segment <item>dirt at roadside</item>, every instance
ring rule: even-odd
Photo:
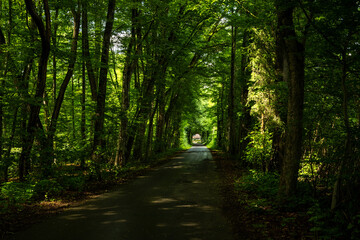
[[[222,179],[222,184],[221,189],[223,196],[223,211],[225,215],[232,224],[233,231],[237,240],[274,239],[314,239],[309,230],[308,218],[301,212],[283,212],[251,211],[244,201],[241,200],[242,196],[241,192],[237,192],[234,187],[235,180],[242,176],[245,170],[237,164],[234,160],[230,159],[221,151],[212,150],[213,159],[216,161],[217,167]],[[251,196],[251,193],[246,193],[247,198],[256,196]]]

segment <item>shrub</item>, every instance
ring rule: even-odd
[[[9,182],[5,182],[1,187],[1,197],[8,201],[9,204],[20,204],[28,202],[33,196],[34,194],[34,185],[32,184],[27,183]]]
[[[249,135],[249,143],[246,149],[246,161],[250,163],[250,164],[258,169],[262,169],[265,172],[269,171],[270,165],[270,160],[272,152],[272,134],[266,130],[266,131],[263,132],[259,130],[253,130]]]
[[[85,180],[84,176],[62,176],[62,177],[58,179],[58,180],[60,184],[65,190],[74,191],[80,191],[84,190],[85,186]]]
[[[355,213],[352,217],[342,209],[332,210],[327,206],[323,206],[319,203],[315,203],[307,212],[310,218],[309,221],[313,224],[311,229],[316,239],[360,239],[360,214]]]
[[[49,180],[45,179],[40,181],[35,185],[35,186],[34,190],[36,198],[41,199],[46,199],[53,198],[58,196],[62,193],[63,189],[61,185],[56,181],[54,180]]]
[[[275,198],[277,194],[279,182],[279,178],[278,174],[274,173],[266,173],[258,172],[254,170],[251,170],[249,174],[238,179],[235,183],[235,187],[239,190],[243,190],[255,193],[258,196],[264,198]]]

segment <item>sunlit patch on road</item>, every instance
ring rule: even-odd
[[[156,204],[170,203],[178,201],[178,200],[170,198],[158,198],[156,199],[151,201],[151,203]]]

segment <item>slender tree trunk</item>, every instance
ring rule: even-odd
[[[74,96],[75,98],[74,89],[74,79],[72,76],[71,81],[71,93],[72,97],[71,101],[72,109],[71,108],[72,114],[72,128],[73,140],[72,139],[73,143],[76,139],[76,134],[75,113],[75,104],[74,99],[75,101]]]
[[[17,107],[16,106],[14,113],[13,122],[11,130],[11,134],[9,139],[8,146],[7,150],[4,157],[4,181],[7,182],[8,180],[8,170],[11,164],[10,158],[11,152],[11,150],[13,146],[13,141],[15,137],[15,134],[17,122],[17,117],[19,108]]]
[[[352,136],[350,126],[348,110],[348,92],[346,84],[348,68],[346,47],[343,51],[342,56],[341,68],[342,72],[341,79],[341,87],[343,95],[342,104],[343,119],[346,131],[345,150],[344,154],[343,159],[340,160],[340,164],[333,190],[331,206],[332,211],[338,206],[342,199],[347,197],[348,192],[344,191],[344,188],[348,187],[345,178],[349,177],[352,174],[348,173],[353,169],[354,165],[352,161],[353,156],[352,155],[352,142],[351,144]]]
[[[249,45],[249,31],[245,29],[244,33],[242,46],[243,52],[241,53],[241,57],[240,82],[240,88],[241,94],[240,93],[241,100],[240,98],[241,110],[242,114],[240,119],[239,130],[239,135],[240,139],[239,150],[240,157],[244,159],[245,157],[245,152],[249,141],[247,137],[249,133],[251,125],[251,118],[250,113],[251,107],[247,106],[248,100],[248,94],[249,90],[248,81],[250,78],[250,74],[247,70],[247,66],[249,62],[249,59],[247,55],[247,50],[246,50]]]
[[[0,92],[0,163],[2,162],[3,142],[3,98],[4,92],[3,94],[4,89],[6,73],[6,69],[3,69],[4,66],[6,66],[6,62],[4,62],[4,59],[6,61],[6,57],[5,57],[3,52],[2,51],[3,46],[6,44],[5,38],[3,33],[1,29],[0,30],[0,56],[3,60],[1,62],[0,74],[1,78],[2,79],[0,83],[1,87]]]
[[[151,154],[152,145],[153,137],[154,118],[157,111],[158,106],[158,102],[156,100],[155,106],[153,108],[150,118],[149,122],[147,138],[145,152],[145,159],[149,159],[148,158]]]
[[[50,124],[49,119],[50,121],[50,115],[49,104],[48,97],[46,92],[45,90],[43,97],[43,104],[44,108],[43,106],[44,117],[43,117],[46,131],[48,131],[48,128]]]
[[[86,100],[86,72],[85,67],[86,69],[85,60],[84,51],[82,51],[83,56],[82,65],[82,85],[81,104],[81,137],[83,145],[84,147],[86,144]],[[85,156],[82,156],[81,159],[80,167],[83,169],[85,166]]]
[[[151,107],[153,100],[153,89],[156,84],[158,92],[159,101],[158,105],[159,109],[157,125],[156,130],[156,139],[155,152],[161,152],[165,143],[163,142],[163,138],[165,107],[166,103],[164,99],[165,97],[165,86],[163,82],[165,81],[165,77],[168,66],[168,51],[164,50],[163,51],[158,58],[157,62],[153,68],[160,68],[152,72],[152,76],[153,82],[151,80],[149,84],[155,84],[147,87],[151,87],[151,91],[152,91],[150,95],[143,95],[141,99],[145,100],[142,106],[141,105],[143,114],[140,119],[141,123],[138,125],[136,138],[136,142],[134,148],[134,159],[139,160],[143,157],[143,148],[147,123],[150,116],[151,111]],[[174,33],[175,32],[171,31],[167,41],[171,42],[174,40]]]
[[[143,92],[140,98],[138,108],[134,118],[133,123],[130,127],[129,130],[128,140],[126,145],[127,149],[127,153],[124,159],[129,159],[134,142],[137,137],[137,141],[138,139],[137,145],[141,144],[142,139],[137,136],[140,135],[144,132],[144,127],[146,130],[146,122],[148,117],[151,110],[151,105],[154,99],[154,93],[155,79],[152,71],[148,71],[149,76],[144,78],[142,88]]]
[[[22,182],[24,179],[24,175],[25,171],[24,167],[29,160],[30,154],[32,148],[35,135],[36,128],[38,127],[39,115],[42,99],[45,89],[46,83],[46,79],[47,67],[50,51],[50,12],[47,0],[43,0],[43,2],[45,13],[45,17],[46,25],[44,25],[41,17],[36,13],[36,9],[34,4],[32,0],[25,0],[27,10],[33,19],[38,29],[41,39],[41,54],[38,66],[38,76],[35,95],[34,99],[34,103],[30,103],[30,114],[28,123],[27,128],[27,134],[23,143],[21,155],[19,161],[19,177]]]
[[[0,75],[1,79],[0,84],[1,87],[0,92],[0,162],[1,164],[3,160],[3,156],[4,134],[5,128],[4,121],[4,99],[5,81],[7,73],[8,63],[10,59],[10,55],[8,52],[5,57],[4,54],[2,50],[2,47],[4,47],[6,43],[5,37],[3,33],[0,28],[0,57],[5,60],[3,61],[5,62],[0,62],[1,65],[0,70]],[[13,25],[12,12],[12,0],[8,0],[8,13],[9,17],[8,22],[8,30],[9,28],[7,35],[8,39],[8,43],[10,46],[11,42],[11,37]],[[7,164],[5,161],[4,166],[4,177],[7,182]]]
[[[279,42],[280,43],[284,61],[288,62],[288,68],[284,63],[282,70],[283,78],[288,84],[288,105],[285,149],[285,155],[283,160],[282,169],[280,180],[279,196],[283,199],[293,196],[296,192],[296,188],[300,161],[302,154],[302,139],[303,117],[304,87],[304,45],[297,40],[297,36],[294,29],[293,18],[293,7],[289,7],[289,5],[284,3],[284,5],[277,5],[278,25],[282,30],[282,37]]]
[[[235,89],[236,85],[235,81],[235,68],[237,41],[237,27],[232,26],[232,30],[231,41],[232,41],[231,48],[231,63],[230,76],[229,97],[228,116],[228,120],[229,128],[228,126],[229,146],[229,153],[234,156],[237,152],[236,130],[235,115],[234,113],[235,109]]]
[[[131,38],[127,49],[126,56],[123,73],[122,82],[122,98],[121,105],[122,109],[120,119],[120,128],[117,146],[117,150],[115,160],[115,165],[125,165],[128,160],[125,156],[129,154],[126,152],[130,150],[126,148],[128,137],[128,111],[130,104],[130,87],[131,79],[135,69],[137,60],[137,56],[134,56],[134,50],[137,46],[136,34],[135,30],[136,28],[136,24],[138,16],[138,12],[136,9],[132,9],[132,19]]]
[[[174,136],[175,135],[171,134],[171,119],[174,118],[178,117],[177,114],[180,114],[176,112],[177,104],[178,104],[179,94],[177,93],[173,93],[171,97],[169,105],[166,111],[165,116],[164,122],[165,126],[164,141],[163,139],[164,144],[164,148],[171,148],[171,144],[169,145],[174,138]]]
[[[55,23],[53,28],[53,32],[52,36],[53,46],[55,51],[53,51],[53,88],[53,97],[54,103],[56,100],[56,96],[57,96],[56,92],[57,86],[57,62],[56,57],[57,39],[57,35],[58,23]],[[55,19],[58,19],[59,11],[58,7],[55,12]]]
[[[3,137],[4,139],[3,132],[3,98],[4,94],[3,91],[5,87],[5,82],[3,77],[0,83],[1,87],[0,92],[0,163],[2,163],[3,157],[2,159],[3,147]],[[2,73],[0,70],[0,75],[1,77]]]
[[[145,135],[147,126],[147,122],[149,117],[149,115],[144,115],[140,121],[139,125],[138,123],[137,132],[135,138],[135,142],[134,146],[133,157],[134,160],[142,161],[143,160],[144,148],[144,140],[146,139]]]
[[[87,0],[82,0],[82,49],[84,58],[86,63],[86,67],[91,90],[92,98],[93,101],[96,102],[97,96],[97,83],[92,63],[90,54],[89,45],[88,23],[88,19],[87,17],[88,13],[87,10],[88,4]]]
[[[166,142],[164,140],[163,131],[164,133],[165,118],[166,108],[165,110],[166,105],[165,86],[165,82],[161,80],[157,87],[157,96],[159,105],[158,110],[158,117],[157,121],[156,130],[155,151],[157,153],[163,152],[165,147]]]
[[[96,167],[97,176],[100,181],[101,178],[99,165],[103,156],[101,151],[104,150],[105,142],[103,134],[104,134],[104,128],[106,93],[107,81],[108,65],[110,44],[110,40],[112,35],[116,0],[109,0],[108,6],[108,10],[106,24],[104,33],[102,50],[101,61],[101,65],[99,77],[99,85],[97,99],[96,114],[94,130],[94,136],[92,157],[95,163]]]
[[[223,143],[223,139],[224,127],[223,128],[224,120],[224,109],[223,105],[224,97],[224,85],[225,84],[221,83],[221,89],[219,89],[219,102],[217,108],[217,146],[223,149],[224,145]]]
[[[50,152],[43,153],[46,154],[48,159],[47,162],[50,168],[53,161],[53,148],[55,132],[56,132],[57,123],[61,108],[64,98],[67,87],[73,75],[76,60],[77,52],[77,46],[79,33],[80,23],[80,15],[79,11],[72,10],[74,19],[74,24],[72,41],[71,48],[70,53],[71,51],[71,57],[70,57],[68,69],[64,79],[60,87],[58,95],[55,102],[51,118],[51,122],[49,127],[47,139],[46,143],[50,149]]]

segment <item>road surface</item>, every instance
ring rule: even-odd
[[[122,185],[116,190],[90,200],[80,206],[68,209],[56,217],[48,219],[41,223],[37,224],[22,232],[17,233],[9,239],[34,239],[39,240],[44,239],[48,240],[65,239],[87,239],[152,240],[170,239],[175,240],[229,240],[233,238],[230,226],[221,212],[221,197],[219,191],[220,181],[210,152],[205,146],[194,146],[168,163],[149,172],[145,176],[141,176],[127,184]]]

